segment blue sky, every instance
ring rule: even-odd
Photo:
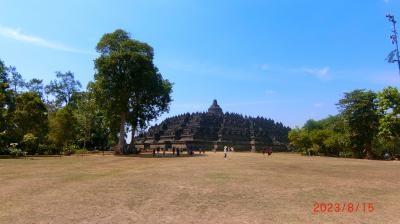
[[[384,60],[392,48],[389,38],[391,27],[384,14],[390,12],[397,16],[400,22],[400,0],[376,0],[354,1],[341,0],[321,1],[308,0],[300,1],[278,0],[250,1],[206,0],[196,1],[184,0],[102,1],[96,0],[42,1],[0,0],[2,11],[0,15],[0,58],[8,65],[14,65],[26,79],[39,78],[48,82],[56,77],[54,72],[71,70],[84,85],[93,78],[94,59],[98,56],[94,49],[96,44],[104,33],[120,28],[130,32],[133,38],[149,43],[155,50],[155,62],[164,77],[174,82],[173,100],[169,114],[163,115],[161,119],[171,115],[187,112],[205,111],[215,98],[225,111],[236,112],[248,115],[269,117],[292,127],[302,126],[308,118],[318,119],[337,113],[336,102],[347,92],[357,88],[371,89],[377,91],[388,85],[400,85],[400,79],[395,65],[389,64]]]

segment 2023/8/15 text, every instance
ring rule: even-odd
[[[334,203],[328,202],[327,203],[323,202],[315,202],[313,206],[312,212],[315,213],[355,213],[359,212],[366,213],[371,213],[375,211],[375,208],[373,203],[369,202],[338,202]]]

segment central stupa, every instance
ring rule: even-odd
[[[214,99],[212,104],[210,107],[209,106],[208,113],[216,115],[223,115],[223,113],[222,108],[218,105],[217,100]]]

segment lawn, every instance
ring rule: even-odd
[[[400,223],[400,161],[375,161],[318,157],[311,158],[289,153],[275,153],[269,158],[257,153],[230,153],[228,161],[223,159],[223,154],[208,152],[205,156],[153,158],[147,154],[137,157],[107,156],[97,155],[24,159],[0,159],[0,223],[171,223],[346,223]],[[339,203],[347,205],[344,210],[329,212],[313,212],[315,203]],[[359,204],[359,209],[348,212],[348,203]],[[374,210],[369,209],[368,203],[372,204]]]

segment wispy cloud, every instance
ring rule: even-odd
[[[70,47],[61,43],[50,41],[40,37],[32,35],[30,35],[22,33],[20,29],[5,27],[0,25],[0,35],[4,37],[31,44],[51,49],[68,52],[74,53],[87,54],[93,54],[90,52]]]
[[[331,78],[330,73],[330,69],[329,67],[317,68],[302,67],[302,68],[291,69],[292,72],[299,73],[303,73],[311,75],[316,77],[322,80],[330,80]]]

